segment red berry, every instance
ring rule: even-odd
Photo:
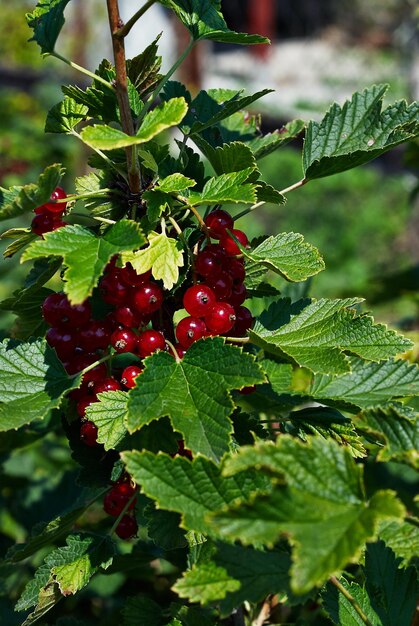
[[[137,344],[137,336],[132,330],[126,329],[116,329],[111,336],[110,342],[118,354],[119,353],[134,352]]]
[[[130,288],[122,281],[118,270],[114,270],[103,277],[100,283],[100,288],[104,301],[110,304],[117,306],[127,303],[130,295]]]
[[[79,345],[86,351],[94,351],[98,349],[104,349],[108,347],[111,333],[110,327],[108,321],[92,320],[86,327],[81,330],[78,336]]]
[[[146,282],[135,290],[133,294],[133,301],[134,307],[140,314],[150,314],[160,309],[163,302],[163,291],[156,283],[150,282]]]
[[[93,353],[84,353],[80,354],[77,354],[70,359],[65,366],[67,373],[71,374],[75,374],[81,371],[93,363],[97,360],[97,355]]]
[[[113,311],[113,317],[116,322],[126,327],[132,328],[136,328],[140,325],[141,321],[141,316],[129,306],[120,306]]]
[[[59,358],[63,361],[71,358],[74,354],[75,349],[77,345],[77,340],[74,334],[67,330],[64,330],[59,328],[51,327],[46,334],[46,338],[49,345],[55,349]]]
[[[131,388],[135,387],[135,381],[136,377],[140,375],[143,370],[140,366],[136,365],[132,365],[125,368],[122,373],[121,382],[124,386],[130,389]]]
[[[228,299],[229,303],[234,307],[238,307],[246,300],[247,296],[247,290],[243,283],[239,284],[233,285],[232,291],[230,296]]]
[[[67,197],[66,191],[60,187],[56,187],[52,193],[50,197],[50,201],[43,206],[51,213],[58,215],[62,215],[66,208],[67,204],[66,202],[62,203],[58,203],[54,201],[63,199]]]
[[[115,530],[116,534],[122,539],[129,539],[135,536],[138,530],[138,525],[135,519],[129,515],[124,515]]]
[[[124,480],[124,481],[116,483],[113,488],[113,491],[121,497],[125,498],[127,500],[131,498],[135,493],[137,489],[128,481]]]
[[[210,236],[215,239],[220,239],[222,235],[224,235],[227,229],[232,230],[234,223],[234,221],[231,215],[225,211],[221,209],[215,209],[207,215],[204,221],[210,232]]]
[[[232,277],[234,284],[239,284],[244,282],[245,278],[245,268],[242,260],[235,258],[230,258],[229,261],[228,266],[226,270],[228,274]]]
[[[205,322],[199,318],[190,316],[182,319],[178,324],[176,328],[176,338],[183,348],[187,349],[196,341],[207,336],[207,328]]]
[[[252,314],[248,308],[242,306],[238,306],[235,310],[236,316],[236,320],[233,328],[231,334],[232,336],[239,337],[245,336],[247,331],[251,328],[253,322],[253,318]]]
[[[205,278],[211,277],[214,278],[221,272],[222,268],[221,260],[217,254],[210,250],[205,249],[197,254],[195,261],[195,268],[198,273]]]
[[[80,439],[88,446],[92,447],[97,445],[97,428],[93,422],[87,421],[81,425],[80,432]]]
[[[242,254],[242,253],[232,236],[227,233],[223,233],[225,234],[220,238],[220,244],[225,250],[228,256],[236,256]],[[246,247],[249,243],[246,235],[243,231],[236,229],[230,229],[230,231],[243,247]]]
[[[173,345],[175,349],[179,358],[182,359],[185,355],[187,350],[178,343],[177,343]],[[174,352],[170,349],[170,353],[174,356],[175,356]]]
[[[114,377],[108,377],[94,384],[93,390],[95,394],[104,392],[120,390],[121,388],[120,384]]]
[[[196,317],[202,317],[209,313],[216,301],[216,297],[214,291],[208,286],[204,284],[196,284],[187,289],[183,297],[183,306],[190,315]]]
[[[104,502],[104,509],[107,514],[116,517],[121,514],[128,502],[137,490],[127,482],[115,484],[113,488],[105,495]],[[129,504],[128,510],[132,510],[135,505],[135,499]]]
[[[59,220],[55,219],[53,225],[51,229],[51,231],[54,231],[67,225],[67,222],[62,221],[64,220]]]
[[[42,314],[45,321],[48,325],[53,326],[57,326],[61,324],[62,318],[62,314],[60,306],[61,302],[65,299],[65,295],[61,293],[52,293],[46,297],[42,305]]]
[[[33,219],[31,223],[31,228],[34,233],[38,235],[42,235],[53,230],[54,230],[54,216],[47,214],[39,214],[41,215],[36,215]]]
[[[230,304],[223,302],[217,302],[209,314],[205,318],[205,322],[209,330],[218,334],[224,334],[233,328],[236,318],[234,309]]]
[[[96,398],[92,396],[84,396],[86,397],[82,398],[78,401],[76,409],[78,414],[82,417],[84,417],[86,413],[86,408],[91,404],[98,401],[97,400]]]
[[[163,350],[166,348],[166,344],[164,336],[161,332],[154,330],[149,330],[142,332],[138,337],[137,344],[138,348],[138,352],[143,359],[158,350]]]
[[[222,300],[227,300],[230,296],[232,291],[233,283],[232,277],[227,272],[223,271],[215,278],[208,278],[207,282],[212,289],[217,299]]]
[[[95,383],[102,380],[107,377],[107,368],[105,363],[101,363],[83,375],[83,385],[90,389],[94,386],[94,382]]]
[[[142,274],[138,274],[134,269],[131,264],[132,263],[127,263],[127,265],[120,269],[120,279],[129,286],[135,287],[143,284],[149,282],[151,275],[151,270],[148,271]]]

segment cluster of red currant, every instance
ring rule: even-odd
[[[129,539],[136,535],[138,530],[138,525],[134,513],[136,499],[135,495],[137,491],[136,487],[132,485],[129,475],[124,474],[119,480],[115,482],[110,490],[105,496],[103,506],[105,512],[112,517],[119,517],[125,509],[125,512],[116,527],[115,531],[118,536],[123,539]]]
[[[57,202],[57,200],[63,200],[68,196],[61,187],[56,187],[50,197],[50,202],[42,205],[34,209],[35,216],[32,221],[31,226],[32,231],[36,234],[39,235],[55,230],[67,224],[61,219],[66,209],[67,203],[65,202]]]
[[[72,306],[64,293],[53,293],[46,298],[42,307],[43,318],[50,327],[46,335],[49,345],[54,348],[68,373],[75,374],[87,368],[103,357],[125,353],[132,355],[132,362],[123,371],[112,368],[111,361],[100,363],[85,373],[80,388],[70,393],[80,420],[80,438],[88,446],[97,446],[97,426],[86,418],[86,408],[98,400],[98,393],[134,388],[136,379],[142,372],[142,359],[159,350],[167,350],[180,359],[194,342],[201,338],[216,335],[242,337],[251,326],[253,319],[250,311],[242,305],[247,295],[244,283],[245,269],[236,240],[244,247],[249,243],[243,231],[233,229],[233,219],[227,212],[216,208],[205,219],[207,234],[206,245],[194,256],[193,283],[184,290],[182,300],[169,293],[166,298],[160,285],[152,279],[150,271],[139,275],[130,264],[120,268],[115,257],[108,264],[99,285],[102,301],[112,308],[103,319],[94,319],[90,301]],[[129,479],[125,477],[123,481],[115,484],[105,498],[104,508],[107,513],[118,516],[133,494]],[[128,538],[136,533],[138,527],[131,509],[121,520],[122,526],[115,529],[119,536]],[[188,314],[173,328],[173,314],[183,306]],[[179,441],[177,454],[191,458],[191,452],[185,449],[183,441]]]

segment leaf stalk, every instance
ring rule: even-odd
[[[372,624],[359,605],[353,596],[349,592],[340,582],[335,576],[331,576],[329,580],[334,585],[335,585],[340,592],[348,601],[354,609],[366,626],[373,626]]]

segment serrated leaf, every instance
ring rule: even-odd
[[[286,203],[286,198],[276,189],[272,186],[263,181],[258,180],[257,195],[257,201],[262,202],[279,205]]]
[[[105,450],[115,449],[121,443],[127,433],[127,430],[124,421],[125,416],[127,412],[127,393],[123,391],[111,391],[104,393],[99,393],[97,397],[99,401],[91,404],[86,410],[86,417],[98,427],[97,441],[104,445]]]
[[[0,220],[7,220],[32,211],[39,206],[49,201],[51,194],[59,183],[64,172],[61,164],[54,164],[47,167],[39,177],[37,183],[32,183],[19,187],[15,186],[8,190],[0,187]],[[30,233],[32,237],[34,233]],[[3,237],[8,235],[3,234]]]
[[[266,442],[241,448],[238,454],[226,460],[224,474],[228,476],[255,467],[277,477],[277,485],[270,495],[256,497],[251,503],[232,506],[211,516],[214,526],[222,536],[248,543],[259,542],[272,546],[284,533],[289,537],[293,546],[291,577],[291,588],[297,594],[305,593],[315,586],[320,585],[331,575],[340,571],[350,562],[356,562],[366,540],[376,537],[378,523],[382,518],[402,519],[405,507],[395,498],[394,492],[382,491],[375,492],[369,501],[365,500],[361,466],[357,465],[347,449],[337,445],[334,441],[313,437],[308,445],[288,436],[284,435],[278,438],[276,445]],[[283,487],[282,480],[283,476],[287,484]]]
[[[171,206],[172,200],[170,194],[157,190],[151,190],[143,193],[142,198],[147,204],[147,217],[151,225],[156,226],[158,223],[162,214],[167,208]]]
[[[358,408],[366,408],[386,403],[392,399],[419,394],[419,366],[402,359],[388,361],[381,363],[367,363],[354,357],[350,357],[351,371],[339,376],[332,376],[317,374],[313,376],[311,384],[307,392],[314,399],[324,401],[331,400],[338,403],[351,405]]]
[[[59,548],[45,558],[45,562],[51,569],[51,574],[54,580],[58,584],[61,594],[65,596],[74,594],[85,586],[93,575],[100,568],[106,569],[111,564],[114,552],[113,547],[113,543],[107,538],[97,537],[85,535],[69,535],[66,540],[67,546]]]
[[[21,626],[30,626],[36,622],[58,603],[62,598],[57,584],[51,582],[40,590],[36,606],[33,612],[29,614],[22,624]]]
[[[165,289],[169,290],[179,281],[179,268],[184,266],[183,250],[180,241],[169,237],[163,233],[160,234],[153,232],[148,235],[149,247],[133,252],[129,252],[122,254],[122,262],[125,264],[130,262],[138,274],[144,273],[151,269],[153,277],[157,280],[162,280],[164,285]]]
[[[282,233],[275,236],[271,236],[266,239],[253,250],[248,250],[242,249],[247,259],[255,263],[260,264],[273,271],[280,274],[288,280],[296,282],[303,281],[323,270],[325,266],[322,258],[317,248],[304,241],[303,236],[297,233]]]
[[[173,588],[180,597],[187,598],[192,602],[198,602],[205,604],[218,600],[222,600],[228,593],[237,591],[240,587],[240,582],[231,577],[224,568],[216,565],[212,562],[203,563],[197,566],[195,565],[188,571],[176,583]]]
[[[374,437],[379,448],[377,460],[384,462],[392,459],[408,463],[417,468],[419,463],[419,423],[417,411],[407,406],[393,404],[391,405],[367,409],[361,412],[356,422],[357,429],[366,434],[370,443]]]
[[[413,139],[419,135],[419,102],[413,102],[409,107],[403,99],[382,110],[383,98],[387,90],[387,85],[374,85],[361,93],[357,92],[341,108],[337,103],[333,104],[321,122],[310,122],[307,128],[303,154],[303,170],[307,180],[328,176],[358,166],[371,160],[400,144]]]
[[[149,538],[153,540],[158,547],[167,550],[171,550],[188,547],[188,543],[185,530],[180,527],[180,515],[174,512],[156,509],[154,501],[148,505],[144,511],[144,516],[147,520],[147,533]]]
[[[185,441],[185,446],[194,453],[200,453],[214,459],[218,458],[228,450],[232,429],[230,417],[234,406],[228,391],[264,382],[264,374],[252,356],[231,345],[226,345],[222,338],[210,338],[196,342],[191,346],[182,360],[178,364],[170,354],[162,352],[153,355],[145,361],[146,367],[136,382],[136,387],[129,393],[128,410],[128,429],[132,432],[154,420],[164,416],[169,416],[176,431],[181,433]]]
[[[263,369],[266,373],[273,390],[279,394],[286,393],[290,391],[292,387],[292,379],[293,369],[290,364],[278,363],[276,361],[269,359],[264,359],[261,363]]]
[[[64,95],[72,99],[80,105],[88,107],[88,116],[95,119],[100,120],[106,123],[119,121],[119,114],[116,94],[102,84],[98,81],[94,79],[93,85],[84,90],[78,86],[70,85],[66,85],[61,88]],[[112,81],[116,77],[114,72],[107,76],[106,79]]]
[[[82,121],[86,119],[88,111],[88,107],[83,104],[78,103],[71,98],[65,97],[63,101],[53,106],[49,111],[46,118],[45,131],[47,133],[63,133],[70,134],[77,125]]]
[[[190,205],[212,205],[225,203],[229,202],[234,203],[248,203],[253,204],[256,200],[256,184],[245,182],[253,171],[253,168],[247,168],[241,171],[225,174],[209,179],[201,192],[195,192],[191,193],[187,196],[187,200]]]
[[[209,148],[206,153],[206,155],[217,175],[239,171],[250,167],[256,170],[257,164],[253,153],[250,149],[244,142],[236,141],[213,148]]]
[[[51,410],[60,406],[63,396],[80,385],[81,376],[69,377],[53,349],[43,340],[38,340],[27,343],[21,343],[11,340],[5,340],[0,345],[0,431],[16,429],[37,419],[43,419],[49,414]]]
[[[196,185],[196,181],[189,178],[179,173],[174,173],[162,179],[160,179],[155,189],[165,193],[171,193],[180,192],[192,187]]]
[[[29,609],[37,604],[38,599],[40,592],[48,583],[50,576],[50,569],[48,565],[42,564],[36,571],[32,580],[27,583],[20,597],[15,606],[15,611],[23,611]]]
[[[354,607],[348,599],[332,584],[328,583],[325,590],[322,594],[323,606],[335,624],[339,626],[364,626],[365,622],[356,611]],[[349,583],[344,577],[340,577],[339,581],[354,599],[363,612],[370,621],[371,624],[382,626],[377,615],[372,608],[368,595],[365,589],[356,583]]]
[[[157,502],[159,508],[180,513],[182,517],[181,527],[201,533],[208,534],[210,528],[205,519],[209,513],[235,501],[246,500],[253,493],[269,489],[269,482],[265,477],[254,471],[244,472],[227,479],[221,475],[219,466],[202,456],[198,456],[191,462],[183,457],[171,457],[165,454],[155,455],[146,451],[140,452],[135,450],[125,452],[121,455],[129,473],[141,488],[142,492]]]
[[[160,34],[154,41],[146,47],[144,51],[132,59],[127,60],[127,73],[128,77],[138,92],[142,99],[154,90],[161,78],[159,72],[161,65],[161,57],[157,56],[158,45]]]
[[[350,363],[343,352],[349,351],[367,360],[378,361],[388,358],[405,351],[412,345],[410,341],[383,325],[374,323],[372,318],[366,314],[358,315],[352,307],[360,301],[356,299],[328,300],[300,300],[293,303],[286,297],[272,304],[267,311],[258,318],[253,328],[249,333],[252,341],[267,350],[291,357],[300,365],[317,372],[329,374],[340,374],[349,370]]]
[[[269,43],[268,39],[259,35],[251,35],[232,31],[228,28],[220,10],[221,4],[220,0],[159,0],[161,4],[174,11],[177,16],[189,31],[195,41],[202,39],[208,39],[221,42],[248,45],[264,43]]]
[[[54,259],[39,259],[34,262],[33,266],[26,277],[24,285],[25,290],[36,286],[41,287],[53,277],[61,266],[61,262]]]
[[[18,228],[14,228],[6,231],[0,235],[0,240],[7,239],[13,239],[12,243],[9,244],[3,254],[5,259],[10,258],[33,241],[37,239],[37,235],[30,230],[32,229]]]
[[[163,103],[150,112],[146,114],[140,127],[136,135],[130,136],[119,130],[105,125],[95,125],[86,127],[81,133],[81,137],[84,142],[91,147],[104,150],[111,150],[145,143],[166,129],[175,126],[181,122],[187,111],[187,104],[184,98],[175,98]]]
[[[138,224],[129,220],[121,220],[109,228],[103,236],[97,236],[87,229],[79,225],[70,225],[46,234],[27,248],[22,257],[22,261],[49,256],[62,257],[65,266],[64,281],[64,290],[73,304],[82,303],[92,292],[111,257],[124,251],[132,250],[139,247],[145,243],[145,238]]]
[[[417,557],[419,553],[419,523],[417,519],[413,518],[412,522],[406,521],[394,521],[388,520],[380,522],[379,531],[379,538],[383,540],[389,548],[391,548],[397,557],[401,559],[401,564],[406,568],[412,559]]]
[[[130,597],[125,600],[123,610],[122,608],[123,626],[139,626],[139,624],[147,624],[147,626],[161,626],[166,622],[162,607],[151,598],[144,594],[138,594],[138,595]]]
[[[400,560],[396,559],[393,551],[381,541],[367,546],[365,562],[366,588],[372,607],[380,618],[381,626],[410,626],[414,615],[419,588],[415,570],[412,566],[405,570],[399,569]]]
[[[64,16],[64,11],[69,0],[40,0],[37,4],[33,12],[26,14],[26,19],[29,26],[34,32],[32,39],[40,46],[43,54],[53,53],[56,41],[65,21]]]
[[[27,339],[30,337],[35,337],[44,335],[46,327],[44,320],[40,315],[41,306],[46,297],[52,293],[50,289],[35,287],[19,290],[13,294],[13,297],[7,299],[0,303],[0,310],[10,311],[17,316],[13,330],[13,337],[19,339]]]

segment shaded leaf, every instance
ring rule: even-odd
[[[43,54],[53,53],[56,41],[65,21],[64,16],[64,11],[69,0],[39,0],[34,11],[26,14],[26,20],[30,28],[34,29],[32,39],[40,46]]]
[[[70,134],[77,125],[82,121],[86,119],[88,111],[88,107],[83,104],[78,103],[71,98],[65,97],[63,101],[53,106],[49,111],[46,118],[45,131],[47,133],[63,133]]]
[[[235,203],[254,203],[256,200],[256,188],[255,184],[245,182],[249,177],[254,168],[247,168],[241,171],[225,174],[209,179],[201,192],[192,192],[186,198],[189,205],[212,205],[230,202]]]

